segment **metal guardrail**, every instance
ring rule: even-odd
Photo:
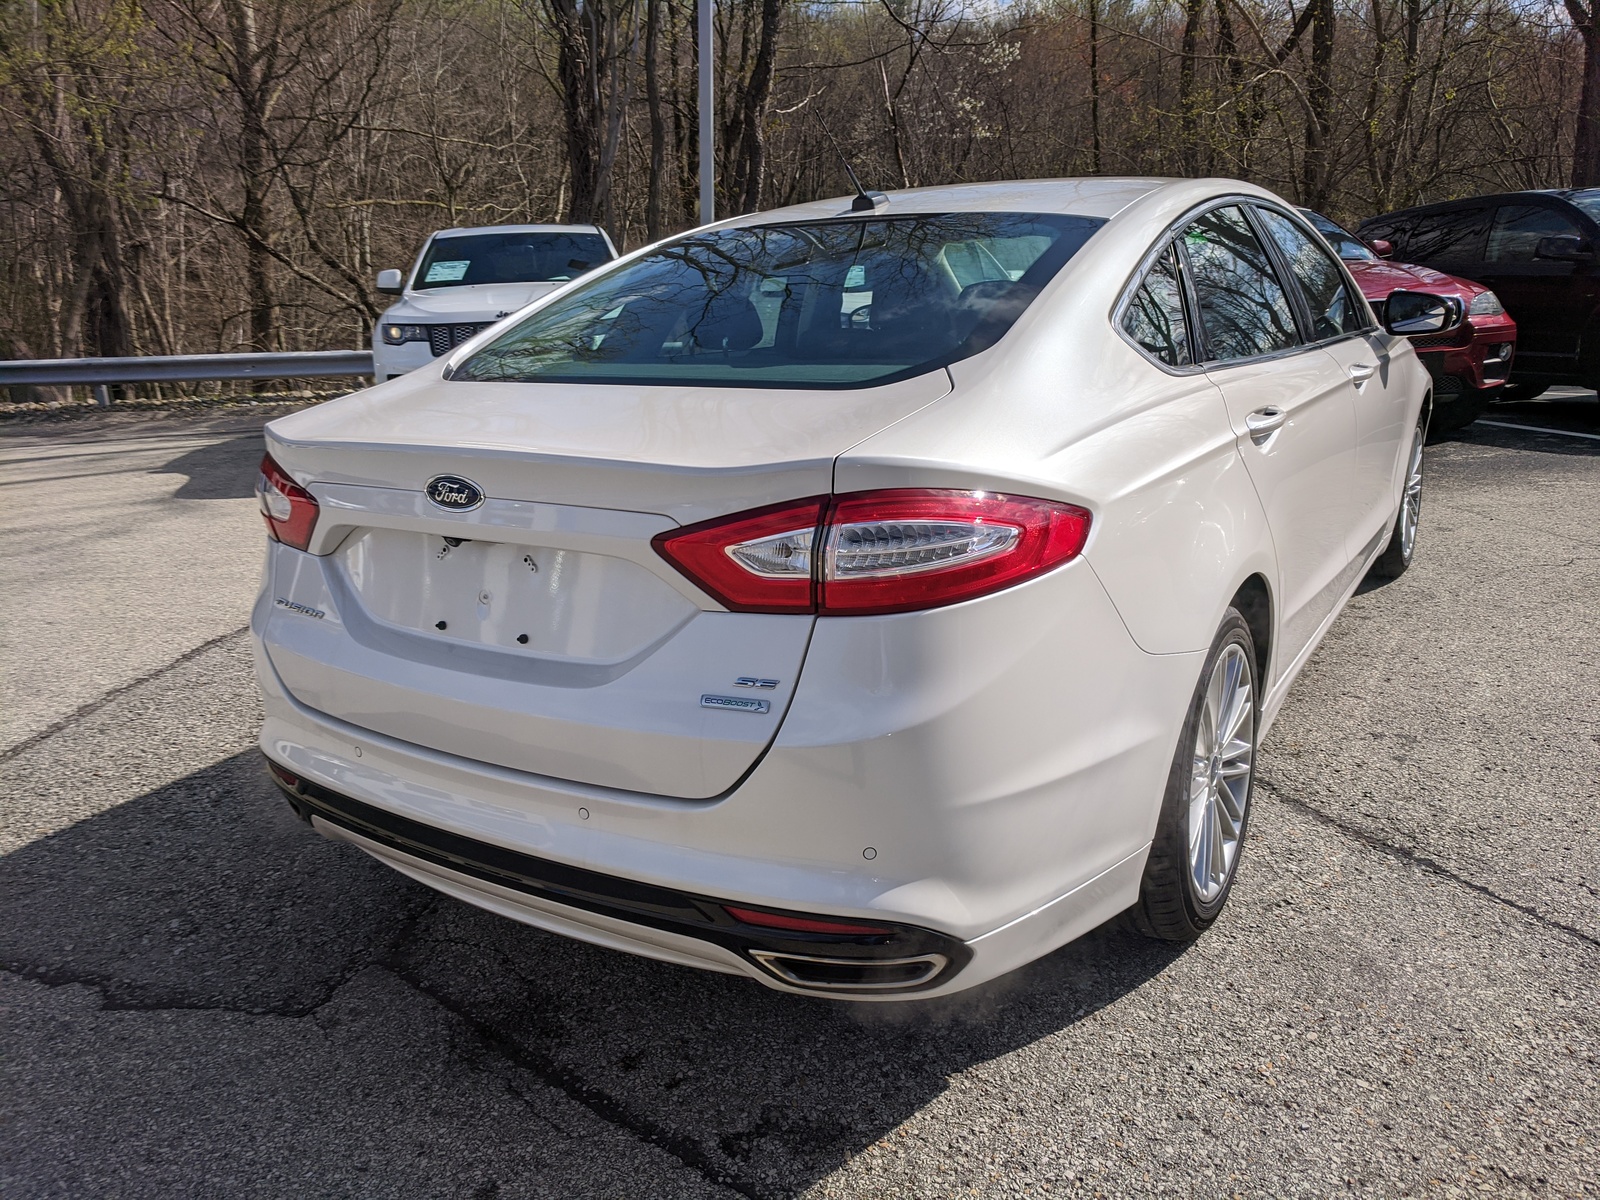
[[[371,351],[329,351],[325,352],[288,352],[0,361],[0,387],[15,385],[94,385],[97,400],[102,406],[110,404],[108,384],[256,379],[318,378],[371,376],[375,370]]]

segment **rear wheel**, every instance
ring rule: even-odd
[[[1235,876],[1248,822],[1258,715],[1254,641],[1242,616],[1230,607],[1210,651],[1179,740],[1144,876],[1139,901],[1132,911],[1133,923],[1148,936],[1178,942],[1193,940],[1214,922],[1225,904]]]
[[[1414,556],[1420,520],[1423,480],[1423,448],[1427,425],[1423,420],[1417,425],[1408,458],[1405,483],[1400,504],[1387,548],[1372,565],[1371,574],[1386,579],[1396,578],[1408,569]]]

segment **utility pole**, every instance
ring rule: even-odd
[[[702,225],[715,221],[715,154],[713,73],[714,65],[713,42],[713,0],[698,0],[698,49],[699,179],[700,183],[699,220]]]

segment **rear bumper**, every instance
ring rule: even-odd
[[[689,801],[574,782],[469,760],[364,729],[307,707],[284,689],[259,638],[255,646],[267,717],[260,744],[270,760],[326,794],[325,812],[300,804],[323,833],[351,842],[428,885],[525,923],[649,957],[747,975],[779,990],[867,999],[940,996],[997,977],[1090,930],[1134,903],[1172,754],[1204,652],[1152,655],[1137,649],[1086,561],[1006,592],[926,614],[819,620],[795,696],[774,744],[744,779],[722,796]],[[661,890],[690,905],[725,903],[900,927],[888,942],[848,949],[878,962],[940,954],[946,962],[901,987],[823,988],[760,954],[798,949],[693,919],[643,919],[631,908],[585,903],[539,884],[548,867],[590,873],[611,886]],[[463,838],[469,851],[452,857],[429,839]],[[521,856],[516,871],[495,873],[501,853]]]

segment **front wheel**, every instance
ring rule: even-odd
[[[1423,446],[1426,434],[1426,419],[1417,426],[1408,458],[1404,489],[1388,547],[1375,561],[1370,573],[1382,579],[1395,579],[1408,569],[1414,556],[1419,528],[1423,481]]]
[[[1248,822],[1259,707],[1253,640],[1243,617],[1230,607],[1211,648],[1179,740],[1142,883],[1139,901],[1132,911],[1133,923],[1147,936],[1181,943],[1198,937],[1219,915],[1231,890]]]

